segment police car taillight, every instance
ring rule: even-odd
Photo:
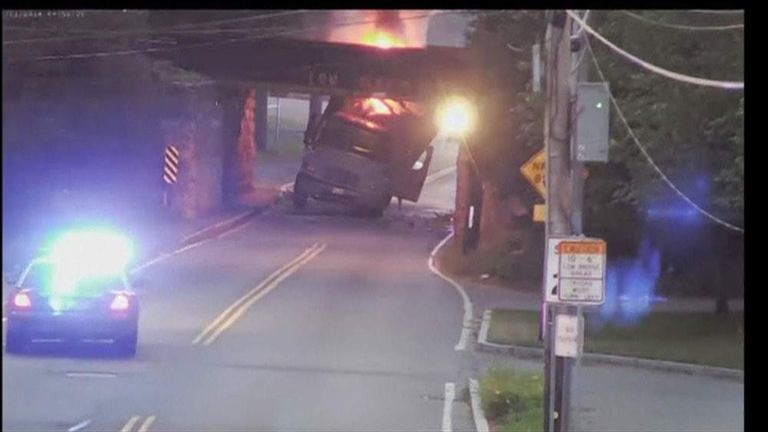
[[[15,294],[12,301],[12,305],[17,309],[29,309],[32,305],[31,299],[28,293],[23,291]]]
[[[124,294],[116,294],[116,295],[110,305],[110,309],[113,311],[125,311],[129,309],[130,305],[130,301],[129,297]]]

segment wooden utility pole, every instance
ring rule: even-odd
[[[547,156],[546,170],[547,212],[545,241],[551,237],[572,235],[571,225],[569,219],[571,199],[569,164],[570,129],[569,124],[571,107],[569,81],[571,70],[571,19],[564,11],[558,10],[551,13],[548,22],[546,49],[547,102],[545,112],[545,148]],[[545,349],[545,431],[566,431],[568,423],[568,394],[570,361],[565,358],[554,356],[554,345],[555,341],[554,322],[556,314],[566,314],[570,312],[566,306],[553,306],[542,301]]]

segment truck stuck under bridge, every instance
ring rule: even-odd
[[[420,105],[414,102],[395,101],[391,99],[340,97],[332,97],[321,118],[317,121],[310,123],[305,140],[307,147],[302,164],[294,185],[294,206],[298,211],[303,209],[309,197],[348,204],[373,216],[379,216],[390,203],[393,196],[417,202],[424,183],[434,149],[431,143],[437,131],[430,119],[425,119]]]
[[[224,92],[240,88],[257,88],[274,94],[297,93],[331,96],[331,101],[323,114],[308,125],[305,142],[307,149],[294,186],[294,205],[297,210],[303,209],[308,197],[344,203],[373,216],[380,216],[393,197],[417,202],[421,192],[433,152],[432,142],[438,132],[434,119],[441,105],[457,95],[470,100],[476,95],[477,71],[473,70],[469,50],[439,47],[382,49],[370,46],[289,39],[265,39],[223,43],[212,47],[190,38],[184,38],[182,50],[153,54],[170,61],[177,67],[202,74]]]

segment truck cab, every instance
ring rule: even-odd
[[[298,211],[304,209],[309,198],[344,204],[378,218],[394,197],[416,202],[420,195],[432,157],[433,149],[431,142],[436,134],[430,123],[425,120],[419,106],[415,103],[373,98],[332,98],[322,115],[309,123],[305,138],[306,148],[301,167],[294,184],[293,204]]]

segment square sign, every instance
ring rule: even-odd
[[[577,358],[582,354],[583,346],[583,318],[580,316],[560,314],[555,316],[555,355],[561,357]]]
[[[579,305],[599,305],[605,302],[606,244],[603,240],[577,237],[568,238],[548,238],[548,244],[546,262],[545,289],[544,298],[546,302]]]

